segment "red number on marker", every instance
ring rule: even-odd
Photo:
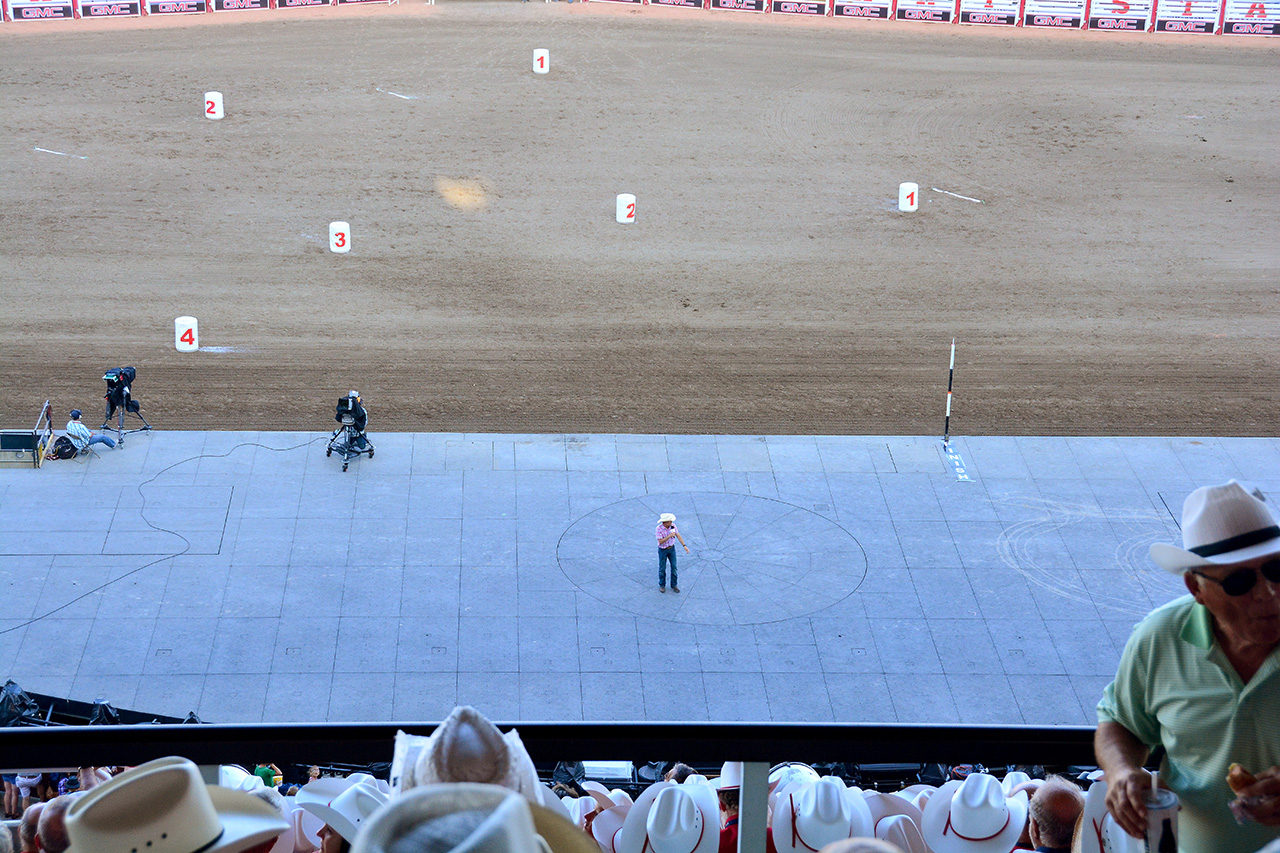
[[[538,64],[540,68],[545,67],[545,57],[540,55],[538,58]]]
[[[215,102],[211,100],[206,100],[206,113],[211,115],[215,113]]]
[[[991,9],[993,8],[993,0],[986,0],[986,2],[984,8]]]
[[[195,343],[192,329],[188,328],[180,337],[179,340],[184,343],[191,345]]]
[[[634,218],[635,214],[635,203],[628,203],[626,210],[626,216],[629,218]]]
[[[908,194],[907,198],[909,206],[915,203],[915,193],[913,192]]]
[[[335,245],[340,248],[346,246],[346,236],[344,232],[335,232]]]

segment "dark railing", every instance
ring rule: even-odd
[[[1092,765],[1092,727],[970,726],[835,724],[652,722],[636,723],[496,722],[502,730],[515,725],[531,756],[540,762],[565,759],[674,760],[710,765],[729,760],[775,763],[789,761],[861,764],[890,762],[1060,765]],[[396,730],[428,735],[437,722],[219,725],[145,725],[0,728],[0,769],[130,765],[169,755],[182,755],[199,764],[223,764],[242,756],[267,757],[278,764],[363,763],[391,762]]]

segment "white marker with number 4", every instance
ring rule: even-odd
[[[332,221],[329,227],[329,247],[331,252],[336,253],[348,253],[350,250],[350,244],[351,240],[349,223],[344,221]]]
[[[191,316],[182,316],[175,319],[175,348],[180,352],[194,352],[199,350],[198,333],[198,322],[196,318]]]
[[[224,111],[223,96],[221,92],[215,91],[210,91],[205,93],[204,98],[204,114],[206,118],[217,120],[224,118]]]

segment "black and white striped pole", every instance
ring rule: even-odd
[[[946,396],[946,407],[944,425],[944,434],[943,441],[944,445],[949,445],[949,421],[951,412],[952,392],[954,372],[955,352],[955,339],[953,339],[951,345],[949,371],[947,395]]]

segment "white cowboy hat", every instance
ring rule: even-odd
[[[856,798],[865,813],[855,813],[854,798],[848,796],[846,786],[839,777],[827,776],[779,795],[773,821],[773,837],[778,853],[797,853],[801,851],[818,850],[828,844],[860,835],[865,836],[871,833],[870,811],[860,793]],[[855,820],[859,824],[855,833]]]
[[[555,797],[539,783],[535,766],[515,729],[504,734],[483,715],[470,706],[457,706],[432,733],[418,755],[413,774],[419,785],[440,782],[464,782],[499,785],[524,794],[529,801],[549,806]]]
[[[621,789],[612,789],[609,793],[611,799],[614,805],[620,805],[624,803],[630,804],[634,801],[629,793]],[[704,783],[706,782],[705,777],[696,777]],[[690,782],[690,778],[686,778],[686,783]]]
[[[1001,780],[1001,786],[1006,796],[1010,796],[1016,787],[1032,781],[1031,777],[1026,772],[1013,770],[1008,772]]]
[[[348,788],[328,803],[317,802],[309,799],[298,802],[299,807],[317,816],[347,841],[352,842],[355,838],[361,825],[366,821],[380,808],[388,802],[389,797],[373,784],[362,781]]]
[[[625,803],[598,813],[593,820],[591,826],[591,833],[596,842],[604,853],[617,853],[617,843],[627,816],[633,805],[629,803]]]
[[[77,797],[66,812],[66,830],[71,843],[67,853],[127,853],[144,849],[151,853],[236,853],[277,837],[288,825],[268,803],[244,793],[205,784],[196,765],[183,757],[167,757],[139,765]]]
[[[419,849],[448,850],[470,853],[526,853],[549,850],[553,853],[596,853],[594,846],[584,833],[562,816],[531,802],[528,798],[510,789],[493,785],[469,783],[446,783],[418,787],[393,801],[363,826],[352,847],[352,853],[383,853],[411,833]]]
[[[740,761],[727,761],[722,764],[720,776],[709,782],[715,790],[736,790],[741,788],[744,764]]]
[[[912,802],[900,796],[889,794],[871,792],[866,798],[866,802],[869,809],[875,835],[879,838],[881,823],[889,818],[899,816],[905,817],[918,827],[922,821],[922,811]]]
[[[1005,796],[999,780],[986,773],[972,773],[963,780],[951,780],[931,796],[924,810],[921,828],[925,839],[934,853],[1008,853],[1016,843],[1026,824],[1028,803],[1025,793],[1009,798]]]
[[[665,522],[669,521],[674,523],[676,519],[675,515],[671,513],[662,513],[659,519],[659,523]]]
[[[1248,490],[1235,479],[1225,484],[1196,489],[1184,500],[1181,525],[1183,548],[1158,542],[1150,547],[1151,559],[1161,568],[1173,574],[1180,574],[1197,567],[1234,564],[1263,556],[1280,553],[1280,527],[1260,492]]]
[[[918,824],[909,817],[902,814],[888,815],[877,824],[875,837],[895,845],[905,853],[930,853],[929,847],[925,842]]]
[[[324,825],[320,819],[300,807],[293,810],[292,819],[294,838],[294,853],[312,853],[320,847],[321,841],[318,834]]]
[[[591,780],[587,780],[583,782],[581,787],[587,792],[589,796],[602,810],[611,808],[619,804],[614,801],[610,792],[604,785],[597,781]]]
[[[1082,853],[1145,853],[1145,843],[1138,839],[1134,839],[1121,829],[1108,812],[1105,801],[1107,786],[1103,779],[1095,779],[1087,791],[1078,834],[1078,850]]]
[[[711,789],[701,785],[689,787],[677,784],[660,791],[649,810],[645,823],[647,847],[655,853],[709,853],[718,849],[719,841],[718,809],[709,812],[707,802],[699,803],[699,793],[711,794]]]
[[[797,762],[789,762],[773,766],[770,771],[768,778],[770,788],[769,799],[769,806],[771,810],[776,809],[776,798],[794,783],[805,784],[818,781],[820,774],[809,765]]]

